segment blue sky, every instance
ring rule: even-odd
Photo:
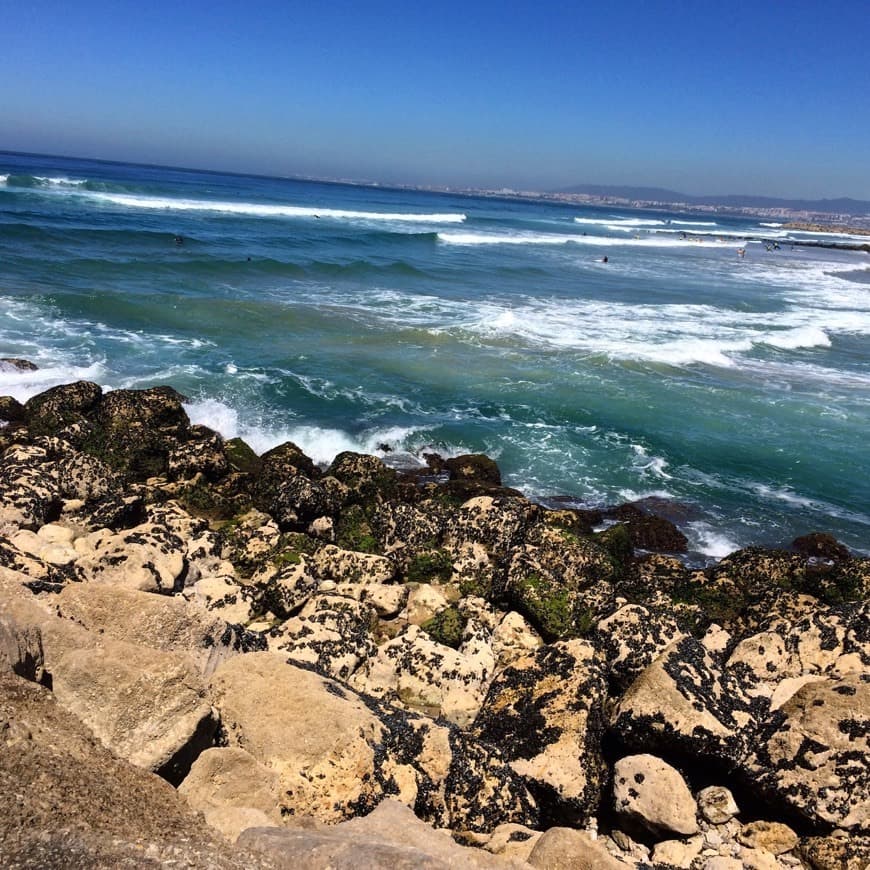
[[[505,2],[272,2],[82,0],[17,2],[0,0],[0,148],[219,169],[406,183],[550,189],[578,183],[656,185],[693,193],[747,193],[802,197],[849,196],[870,200],[870,4],[868,0],[708,3],[703,0],[589,3]]]

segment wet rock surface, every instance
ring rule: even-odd
[[[427,469],[396,470],[377,457],[345,452],[323,469],[289,441],[259,458],[242,442],[189,423],[181,395],[169,387],[108,392],[81,381],[47,391],[23,404],[0,401],[0,731],[0,864],[11,867],[506,867],[865,868],[870,862],[870,563],[822,532],[796,539],[788,550],[743,549],[704,569],[675,559],[686,543],[677,525],[685,508],[652,501],[583,511],[557,502],[545,507],[503,486],[497,464],[486,456],[426,457]]]

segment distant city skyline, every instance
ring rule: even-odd
[[[405,185],[550,191],[585,184],[665,187],[692,195],[750,194],[793,199],[870,198],[868,162],[870,70],[866,62],[866,3],[853,0],[764,4],[736,0],[724,7],[671,0],[598,5],[476,2],[402,5],[386,2],[328,4],[204,2],[138,4],[125,0],[83,0],[78,3],[5,4],[0,75],[6,84],[0,102],[0,149],[274,175],[304,176]]]

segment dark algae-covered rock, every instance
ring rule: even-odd
[[[29,430],[32,435],[44,435],[53,434],[68,425],[83,420],[98,404],[102,396],[102,390],[99,385],[86,381],[81,381],[52,388],[28,400],[25,404],[25,421]]]

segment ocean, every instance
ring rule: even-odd
[[[228,437],[241,436],[260,452],[289,439],[324,464],[343,450],[371,451],[394,463],[418,463],[423,453],[485,452],[499,462],[505,483],[539,499],[592,507],[648,498],[679,523],[699,563],[751,544],[777,546],[810,531],[829,531],[857,552],[870,554],[870,256],[862,252],[790,245],[819,236],[790,232],[776,221],[538,202],[139,166],[0,152],[0,356],[30,358],[39,371],[0,370],[0,392],[22,400],[52,386],[84,378],[110,389],[170,384],[189,397],[188,415]]]

